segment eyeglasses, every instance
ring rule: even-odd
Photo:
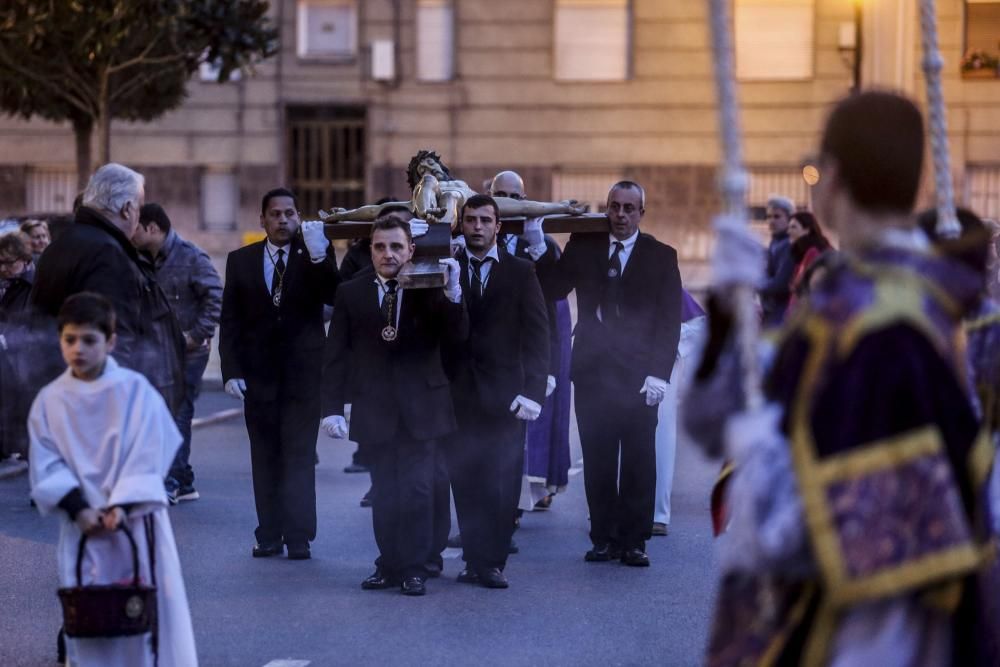
[[[522,200],[526,199],[525,195],[517,193],[509,193],[502,191],[497,191],[493,193],[493,197],[501,197],[508,198],[516,200]]]

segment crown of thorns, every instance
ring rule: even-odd
[[[424,159],[429,157],[438,162],[446,176],[450,177],[450,171],[436,152],[427,150],[420,150],[411,160],[408,166],[407,171],[408,185],[412,190],[421,180],[417,173],[417,169],[419,165]]]

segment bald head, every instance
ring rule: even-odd
[[[507,197],[515,199],[525,199],[525,193],[523,181],[519,174],[513,171],[502,171],[495,176],[491,184],[489,194],[494,197]]]

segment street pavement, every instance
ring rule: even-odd
[[[319,527],[310,562],[250,558],[255,524],[248,447],[243,419],[209,421],[195,431],[192,459],[202,499],[171,509],[202,666],[315,667],[330,665],[628,665],[693,666],[701,663],[714,592],[714,557],[708,509],[709,492],[716,468],[684,441],[679,445],[671,534],[649,542],[650,568],[630,568],[614,563],[584,563],[588,524],[577,443],[573,452],[574,467],[567,492],[557,496],[550,511],[526,514],[516,538],[521,550],[508,561],[509,590],[491,590],[454,582],[462,564],[457,549],[446,552],[444,577],[428,581],[428,596],[410,599],[394,591],[362,591],[359,584],[371,571],[376,554],[369,512],[358,504],[368,485],[367,475],[342,473],[354,446],[321,437],[318,446],[317,490]],[[0,665],[7,667],[55,665],[55,635],[60,624],[55,563],[56,520],[41,517],[28,504],[28,480],[23,475],[0,481]],[[219,391],[209,391],[199,399],[196,416],[205,418],[240,405]]]

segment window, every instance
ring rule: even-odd
[[[618,171],[583,171],[563,172],[559,171],[552,174],[552,201],[558,201],[568,199],[575,199],[581,203],[589,204],[591,212],[605,212],[607,207],[607,196],[611,186],[623,179],[622,173]]]
[[[1000,165],[969,165],[966,170],[965,181],[967,207],[982,217],[1000,221]]]
[[[340,59],[351,58],[356,56],[358,23],[356,2],[352,0],[299,0],[297,19],[297,53],[300,58]]]
[[[997,78],[1000,74],[1000,0],[965,0],[965,17],[964,54],[961,65],[963,78]]]
[[[557,0],[555,11],[555,76],[556,80],[579,81],[622,81],[627,79],[629,74],[630,31],[630,5],[628,0]]]
[[[217,169],[209,168],[202,175],[201,199],[202,209],[202,228],[208,231],[231,231],[237,229],[238,200],[239,196],[238,183],[235,173],[228,169]]]
[[[76,174],[73,168],[54,169],[33,169],[29,171],[26,181],[26,194],[27,212],[34,213],[65,212],[71,211],[74,200],[78,192]]]
[[[814,0],[734,0],[734,19],[736,72],[738,80],[763,80],[772,81],[809,79],[814,75]]]
[[[454,76],[454,27],[453,8],[450,0],[418,0],[416,19],[416,54],[417,78],[422,81],[448,81]]]

